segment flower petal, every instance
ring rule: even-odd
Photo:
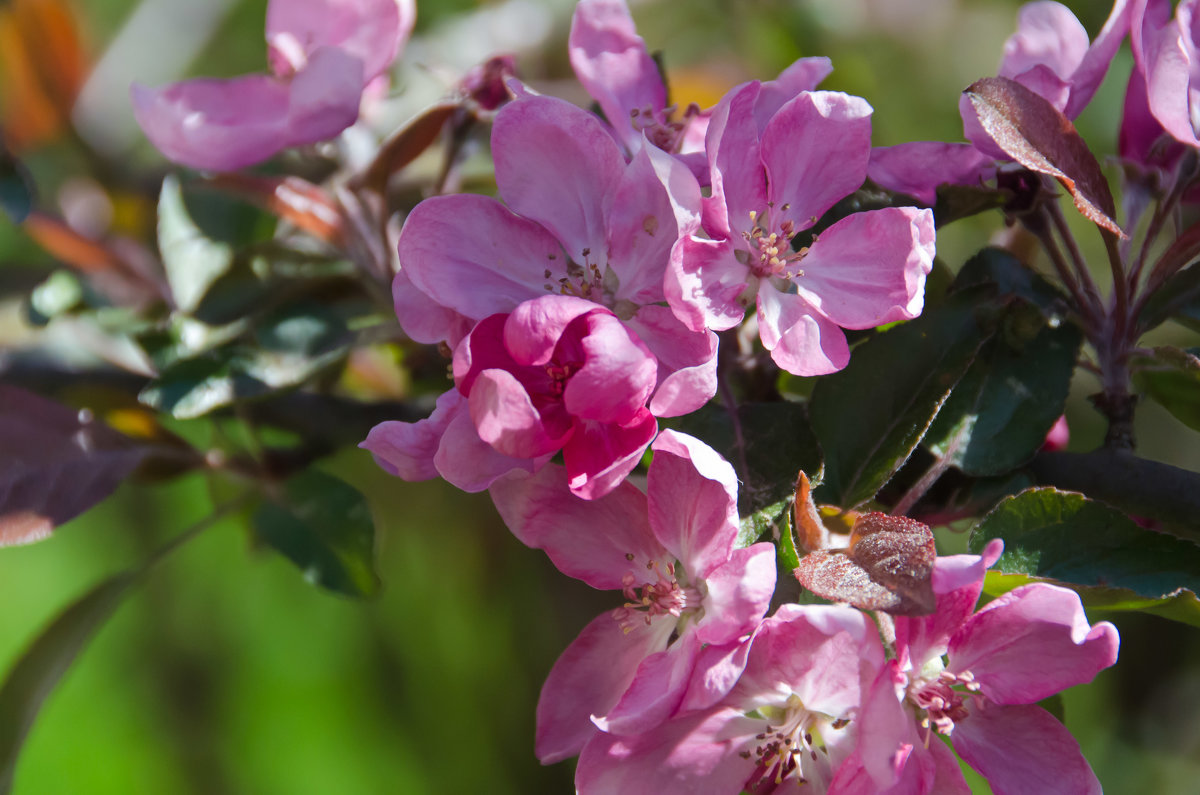
[[[582,367],[569,378],[563,394],[563,400],[569,414],[583,419],[606,423],[626,423],[642,410],[657,382],[658,363],[645,345],[614,316],[605,312],[594,312],[578,319],[577,324],[586,329],[579,343],[584,355]]]
[[[771,213],[772,225],[778,220],[791,219],[798,229],[805,229],[839,200],[858,189],[865,179],[871,151],[871,106],[862,99],[841,92],[803,92],[784,105],[771,119],[761,134],[761,156],[768,178],[767,200],[774,203]],[[766,204],[749,209],[767,210]]]
[[[510,457],[499,452],[480,438],[467,410],[462,410],[455,415],[447,426],[434,459],[434,463],[442,477],[453,485],[467,492],[485,491],[495,480],[514,470],[528,472],[535,471],[547,462],[549,455],[531,459]]]
[[[578,318],[589,313],[596,313],[611,316],[610,312],[598,304],[574,296],[544,295],[538,298],[523,302],[512,311],[504,324],[503,339],[504,346],[516,362],[526,366],[542,366],[550,361],[567,332],[568,327]],[[577,342],[577,338],[568,342]]]
[[[660,111],[666,107],[667,93],[656,63],[650,56],[643,40],[638,34],[624,0],[583,0],[575,8],[568,43],[570,62],[581,84],[597,102],[627,151],[635,153],[641,146],[641,134],[635,130],[630,122],[631,111]]]
[[[598,732],[590,716],[606,714],[627,690],[641,662],[666,644],[672,625],[671,621],[657,621],[650,625],[638,622],[627,634],[611,612],[606,612],[591,621],[556,661],[543,686],[537,707],[536,755],[543,764],[550,764],[578,754],[588,740]]]
[[[665,296],[673,312],[692,332],[707,329],[719,331],[731,328],[741,322],[745,314],[746,307],[739,299],[745,291],[750,277],[749,268],[735,258],[735,243],[729,240],[708,240],[688,236],[678,243],[679,251],[677,256],[673,256],[664,281]]]
[[[608,209],[607,234],[608,264],[619,280],[616,298],[641,305],[664,301],[663,281],[675,244],[681,236],[690,234],[698,228],[700,219],[700,187],[691,172],[675,158],[652,146],[641,149],[626,169]]]
[[[762,542],[746,548],[733,550],[729,560],[707,574],[704,579],[707,589],[704,618],[696,626],[696,633],[703,642],[710,644],[723,644],[731,642],[751,631],[759,624],[769,607],[776,583],[775,546],[769,542]]]
[[[396,273],[392,283],[393,306],[402,329],[414,341],[425,344],[435,344],[444,341],[453,348],[469,333],[473,324],[472,320],[455,311],[430,300],[429,296],[422,292],[413,285],[406,270],[402,269]]]
[[[657,432],[657,421],[647,409],[641,409],[630,422],[623,424],[609,424],[577,420],[575,431],[564,447],[563,452],[571,489],[578,496],[589,501],[610,492],[634,469]]]
[[[970,670],[980,684],[984,695],[999,704],[1027,704],[1036,702],[1071,686],[1091,681],[1098,672],[1116,662],[1119,644],[1117,629],[1107,621],[1089,627],[1078,594],[1067,589],[1042,583],[1034,583],[1017,589],[994,600],[968,619],[950,641],[948,652],[949,668],[957,672]]]
[[[493,198],[478,195],[457,194],[429,198],[417,205],[409,215],[398,239],[398,254],[401,267],[413,285],[436,303],[476,321],[499,312],[510,312],[523,301],[545,296],[545,284],[552,284],[554,275],[565,271],[564,254],[558,241],[539,224],[515,215]],[[545,276],[547,269],[553,273],[551,279]]]
[[[564,101],[546,96],[533,96],[508,103],[494,118],[492,146],[497,187],[503,200],[514,212],[542,224],[562,243],[569,257],[580,265],[604,260],[606,243],[604,205],[625,171],[625,161],[613,139],[594,116]]]
[[[928,205],[935,204],[937,187],[944,184],[978,186],[994,172],[991,158],[985,156],[970,144],[920,141],[886,147],[877,147],[872,150],[867,175],[871,180],[886,189],[909,195]]]
[[[704,578],[729,559],[738,533],[737,478],[732,466],[707,444],[685,434],[665,429],[652,444],[655,456],[649,470],[647,487],[649,520],[656,537],[682,564],[691,579]]]
[[[750,229],[749,212],[767,209],[767,174],[760,156],[759,132],[753,114],[760,88],[760,83],[752,82],[729,91],[713,111],[706,133],[706,150],[708,154],[712,193],[704,221],[706,230],[714,237],[729,237],[734,233]]]
[[[269,60],[274,73],[281,76],[289,75],[320,47],[336,47],[362,61],[365,80],[370,81],[387,69],[411,34],[416,14],[414,0],[274,0],[267,4],[266,33]]]
[[[1030,2],[1019,9],[1017,31],[1005,41],[1003,58],[997,75],[1013,79],[1037,66],[1044,66],[1064,80],[1069,79],[1082,62],[1088,50],[1089,42],[1086,30],[1071,11],[1059,2]]]
[[[804,274],[793,279],[801,297],[821,314],[841,327],[855,329],[872,328],[889,322],[917,317],[922,311],[926,276],[931,271],[935,252],[935,231],[932,210],[909,207],[899,207],[850,214],[821,233],[801,262]]]
[[[824,375],[844,368],[849,360],[849,348],[844,334],[838,326],[817,311],[799,295],[781,292],[768,282],[762,282],[757,297],[759,331],[764,347],[771,351],[772,359],[783,369],[794,374],[804,376]]]
[[[376,462],[382,469],[407,481],[420,481],[434,478],[439,474],[434,464],[434,459],[446,428],[457,415],[466,411],[465,401],[457,389],[451,389],[438,397],[435,409],[430,417],[413,423],[394,421],[383,422],[372,428],[367,437],[359,446],[371,452]]]
[[[954,748],[963,759],[987,779],[995,795],[1022,795],[1039,792],[1052,792],[1058,795],[1100,795],[1102,789],[1073,736],[1059,721],[1040,707],[990,705],[985,709],[972,711],[966,719],[956,724],[953,735]]]
[[[656,581],[656,576],[645,566],[655,560],[664,568],[671,559],[655,538],[646,519],[646,496],[630,483],[621,483],[611,493],[589,502],[581,500],[569,491],[565,469],[551,465],[532,475],[516,473],[493,484],[489,492],[498,511],[508,527],[520,541],[530,547],[544,550],[561,571],[598,589],[617,590],[624,588],[624,576],[631,573],[638,585]]]
[[[649,731],[676,714],[689,683],[695,663],[701,652],[701,642],[694,631],[686,633],[662,650],[649,655],[638,665],[636,673],[620,700],[608,712],[597,712],[595,723],[601,730],[618,735],[634,735]]]
[[[482,370],[474,380],[468,399],[471,417],[480,438],[501,454],[515,458],[533,458],[552,454],[562,447],[572,432],[570,421],[560,412],[546,412],[546,417],[536,409],[523,384],[510,371],[498,369]]]
[[[814,90],[833,70],[830,58],[822,57],[799,58],[790,65],[775,79],[762,84],[754,108],[757,126],[760,132],[764,129],[769,121],[779,110],[782,106],[802,92]]]
[[[713,332],[706,330],[695,332],[688,330],[669,308],[657,305],[641,306],[634,318],[625,321],[625,325],[639,337],[655,357],[658,363],[657,387],[649,404],[650,411],[657,417],[673,417],[696,411],[715,395],[718,339]]]

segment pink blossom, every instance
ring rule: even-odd
[[[583,503],[568,490],[561,468],[549,467],[532,476],[510,476],[494,484],[490,492],[502,517],[522,543],[545,550],[562,571],[599,589],[621,589],[626,605],[595,618],[561,656],[545,683],[538,706],[537,754],[546,764],[575,755],[598,730],[592,721],[611,732],[625,734],[650,730],[687,703],[707,707],[722,697],[737,679],[746,657],[737,643],[754,630],[766,612],[775,584],[775,550],[769,542],[735,550],[738,529],[737,482],[732,467],[710,448],[689,436],[665,430],[656,441],[645,494],[626,481],[605,497]]]
[[[1130,26],[1129,0],[1116,0],[1109,16],[1095,40],[1089,44],[1087,32],[1068,8],[1057,2],[1042,0],[1020,7],[1017,31],[1006,41],[998,75],[1017,81],[1049,101],[1070,119],[1075,119],[1095,94]],[[942,184],[976,185],[994,176],[994,161],[1009,159],[982,127],[968,98],[961,96],[959,106],[969,144],[917,142],[877,148],[872,154],[867,176],[885,188],[910,195],[928,204],[934,204],[936,188]]]
[[[752,301],[756,302],[760,337],[779,367],[799,375],[818,375],[840,370],[849,360],[849,350],[842,328],[862,329],[917,316],[923,307],[924,284],[934,256],[933,213],[915,208],[896,208],[851,214],[816,236],[811,243],[796,250],[792,242],[838,200],[857,189],[865,177],[870,150],[870,106],[860,98],[832,92],[802,92],[794,97],[755,82],[731,91],[716,107],[708,131],[706,145],[712,181],[712,195],[705,205],[704,226],[708,239],[691,234],[681,242],[682,257],[672,261],[666,295],[674,312],[691,328],[727,329],[739,323]]]
[[[611,310],[653,353],[659,365],[657,384],[649,406],[655,416],[673,416],[696,410],[715,394],[716,336],[702,329],[691,331],[664,306],[663,279],[678,239],[699,225],[700,187],[688,169],[654,147],[646,147],[627,164],[617,145],[594,116],[561,100],[531,95],[506,105],[496,115],[492,138],[498,190],[504,201],[468,194],[434,197],[419,204],[409,216],[397,242],[401,271],[393,286],[398,316],[403,328],[418,342],[457,341],[465,326],[496,313],[512,312],[519,303],[551,293],[575,296]]]
[[[1138,69],[1145,75],[1146,102],[1150,112],[1162,127],[1177,140],[1189,146],[1200,146],[1200,52],[1197,47],[1197,0],[1181,0],[1172,16],[1170,2],[1166,0],[1133,0],[1131,9],[1132,27],[1131,35],[1133,50]]]
[[[153,89],[136,84],[131,88],[135,115],[146,136],[167,158],[193,168],[218,171],[238,169],[264,160],[285,148],[332,138],[357,120],[360,102],[367,85],[390,65],[411,32],[416,14],[413,0],[276,0],[268,6],[266,26],[270,75],[250,75],[227,80],[197,79]]]
[[[457,398],[444,395],[431,418],[416,423],[386,422],[374,428],[363,443],[385,469],[410,480],[439,475],[467,491],[487,489],[494,480],[512,469],[536,470],[561,449],[572,492],[589,500],[611,491],[635,467],[657,431],[656,417],[646,406],[657,381],[659,363],[641,339],[608,310],[592,302],[572,296],[545,296],[519,304],[512,313],[491,315],[479,322],[455,349],[453,368]]]
[[[597,733],[582,750],[575,782],[581,795],[690,795],[697,792],[736,795],[740,792],[828,793],[835,772],[852,749],[859,722],[853,719],[866,692],[885,660],[875,625],[862,612],[846,607],[785,605],[762,623],[750,643],[746,664],[737,684],[717,704],[678,715],[654,730],[631,736]]]
[[[905,776],[928,780],[931,772],[943,780],[939,791],[969,792],[964,781],[925,753],[941,744],[928,738],[933,731],[950,736],[956,752],[988,780],[996,795],[1051,791],[1062,793],[1100,793],[1099,784],[1068,730],[1035,703],[1069,686],[1085,683],[1116,661],[1119,641],[1116,629],[1106,621],[1089,627],[1076,592],[1042,583],[1023,586],[974,611],[987,567],[998,559],[1003,543],[993,540],[982,556],[960,555],[937,560],[933,584],[938,597],[937,613],[924,618],[895,618],[897,665],[881,674],[897,699],[878,698],[863,710],[863,722],[895,727],[891,743],[882,735],[871,746],[861,743],[859,754],[840,775],[861,778],[860,764],[882,792]],[[897,704],[917,716],[924,738],[914,747],[911,733],[898,717]],[[904,748],[913,771],[882,763]]]

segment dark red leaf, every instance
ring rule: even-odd
[[[1055,177],[1070,193],[1079,211],[1092,222],[1123,238],[1127,237],[1114,220],[1115,205],[1110,189],[1097,161],[1070,121],[1047,100],[1013,80],[997,77],[979,80],[964,92],[970,99],[984,128],[1002,150],[1026,168]]]
[[[92,418],[90,412],[75,410],[22,389],[0,383],[0,546],[29,543],[45,538],[52,530],[107,497],[144,457],[146,450],[134,446],[124,437]]]
[[[344,233],[342,218],[336,203],[324,189],[299,177],[262,177],[230,172],[213,176],[207,183],[254,204],[291,223],[319,239],[336,245],[340,242]]]
[[[929,615],[935,610],[936,602],[931,583],[932,568],[936,555],[933,535],[926,525],[911,519],[874,512],[861,515],[855,523],[847,550],[823,550],[809,553],[801,561],[795,575],[803,586],[822,598],[848,603],[861,609],[880,610],[899,615]]]

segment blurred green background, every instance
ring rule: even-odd
[[[17,768],[16,793],[138,794],[529,793],[572,791],[572,763],[540,768],[533,754],[534,707],[541,682],[561,649],[592,616],[617,604],[618,595],[597,593],[557,573],[541,553],[522,548],[500,524],[485,495],[465,495],[439,482],[408,484],[381,473],[362,450],[346,450],[322,465],[367,493],[377,522],[382,596],[364,605],[310,587],[290,563],[251,544],[246,516],[235,516],[206,531],[156,568],[101,631],[47,702]],[[996,70],[1002,42],[1014,27],[1017,2],[941,0],[824,0],[790,1],[637,2],[633,13],[651,50],[663,50],[677,100],[709,104],[742,79],[769,78],[800,55],[829,55],[836,71],[823,87],[864,95],[875,108],[875,143],[883,145],[918,139],[961,140],[956,101],[963,86]],[[1200,793],[1200,631],[1151,617],[1096,615],[1116,622],[1122,633],[1122,661],[1091,685],[1066,693],[1066,719],[1109,793]],[[205,2],[211,19],[128,38],[139,13],[161,21],[187,5],[160,0],[74,0],[88,50],[112,85],[90,95],[91,110],[76,113],[81,135],[125,164],[122,181],[154,189],[166,166],[129,128],[122,74],[160,83],[186,75],[230,75],[262,69],[264,0]],[[102,578],[145,560],[151,550],[209,514],[228,488],[195,475],[160,485],[124,485],[111,499],[38,545],[0,550],[0,664],[6,669],[48,620]],[[462,70],[494,51],[516,50],[523,76],[538,88],[587,103],[571,77],[564,47],[571,2],[419,2],[418,32],[398,71],[394,100],[376,123],[383,132],[441,93]],[[1200,470],[1196,435],[1150,406],[1138,416],[1142,455]],[[1100,157],[1113,153],[1123,84],[1131,59],[1125,50],[1079,128]],[[21,153],[40,187],[52,191],[80,167],[70,140],[50,140]],[[18,229],[0,219],[0,275],[44,274],[52,261]],[[951,226],[939,239],[939,254],[955,268],[996,231],[997,215]],[[1084,397],[1096,387],[1081,377],[1069,410],[1074,449],[1092,449],[1104,431]],[[0,346],[15,348],[31,341],[17,300],[0,303]],[[1071,4],[1093,35],[1108,12],[1101,3]],[[133,210],[129,228],[148,223]]]

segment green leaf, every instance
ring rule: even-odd
[[[1138,326],[1143,332],[1152,329],[1169,319],[1175,319],[1195,330],[1200,330],[1200,266],[1193,265],[1177,272],[1170,277],[1149,297],[1138,316]]]
[[[315,302],[296,302],[268,315],[255,330],[253,341],[230,344],[196,357],[169,364],[139,395],[140,402],[181,419],[194,418],[239,401],[256,398],[301,384],[343,359],[353,338],[342,315],[348,307],[328,307]],[[169,339],[155,338],[142,341],[154,358],[167,358],[178,352]]]
[[[1072,586],[1079,595],[1083,606],[1090,612],[1104,611],[1119,612],[1144,612],[1200,628],[1200,601],[1194,593],[1185,589],[1171,596],[1156,599],[1140,596],[1130,589],[1118,588]],[[983,592],[993,598],[1028,584],[1043,580],[1022,574],[1006,574],[990,570],[985,577]]]
[[[966,262],[959,272],[952,287],[952,293],[985,286],[995,289],[1000,296],[1011,296],[1021,298],[1039,308],[1049,317],[1056,318],[1064,314],[1067,303],[1066,296],[1056,287],[1036,273],[1007,251],[997,248],[990,247],[983,249]]]
[[[169,284],[177,306],[186,314],[194,311],[214,283],[229,270],[235,259],[234,249],[229,243],[216,240],[208,236],[193,220],[184,202],[182,189],[177,177],[170,175],[163,180],[158,207],[158,244]]]
[[[825,476],[817,500],[850,509],[872,498],[905,462],[972,361],[977,351],[990,334],[977,320],[970,302],[959,300],[927,311],[919,318],[872,337],[854,350],[846,369],[820,379],[813,391],[810,412],[813,429],[825,454]]]
[[[23,654],[12,669],[0,690],[0,793],[10,793],[19,752],[42,704],[98,627],[110,617],[130,587],[138,578],[137,573],[125,572],[103,582],[74,603],[52,622]]]
[[[1154,347],[1152,356],[1138,356],[1134,362],[1133,381],[1136,387],[1164,407],[1175,417],[1194,430],[1200,430],[1200,348],[1184,350],[1171,346]]]
[[[374,524],[366,501],[362,494],[345,482],[316,470],[308,470],[288,480],[285,485],[283,499],[264,503],[255,514],[253,523],[257,537],[289,559],[301,569],[310,582],[342,594],[355,597],[373,596],[379,589],[379,579],[374,568]]]
[[[958,220],[1003,207],[1012,197],[1008,191],[980,186],[948,184],[939,185],[936,194],[936,201],[933,209],[936,226],[940,228]]]
[[[66,269],[61,269],[54,272],[31,292],[29,299],[29,318],[35,325],[44,325],[57,316],[64,314],[80,306],[84,301],[85,292],[84,287],[78,276]]]
[[[1051,579],[1074,586],[1125,589],[1146,600],[1165,600],[1185,591],[1200,592],[1200,547],[1178,538],[1144,529],[1123,514],[1105,504],[1087,499],[1084,495],[1045,487],[1032,489],[1001,502],[973,529],[968,548],[978,554],[990,539],[1003,538],[1006,549],[997,564],[997,571]]]
[[[1010,471],[1030,461],[1044,442],[1046,434],[1063,411],[1082,338],[1080,331],[1073,325],[1062,324],[1057,326],[1044,325],[1034,338],[1018,348],[1002,338],[993,339],[986,345],[952,393],[925,437],[925,443],[932,453],[972,476],[996,476]]]
[[[748,403],[738,406],[737,413],[743,444],[739,447],[733,420],[724,408],[711,404],[674,422],[672,427],[701,439],[715,449],[733,465],[741,481],[739,489],[739,516],[749,517],[765,511],[758,521],[774,522],[779,513],[774,509],[781,501],[790,499],[800,470],[814,477],[821,467],[821,453],[802,404],[783,401],[770,403]]]

